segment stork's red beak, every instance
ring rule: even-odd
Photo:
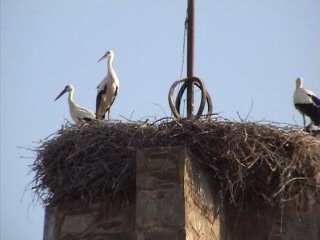
[[[63,89],[59,95],[55,98],[55,101],[61,97],[62,95],[66,93],[67,89],[65,89],[67,88]]]

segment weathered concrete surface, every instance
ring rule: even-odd
[[[91,206],[81,206],[68,210],[61,208],[47,208],[47,214],[44,240],[64,240],[75,239],[80,240],[125,239],[150,240],[165,239],[172,240],[219,239],[219,224],[218,217],[214,212],[210,188],[207,180],[196,165],[192,165],[184,147],[169,147],[165,148],[156,148],[142,149],[137,153],[136,164],[136,195],[135,202],[125,207],[110,203],[102,203]]]
[[[184,148],[179,147],[175,148],[153,148],[140,150],[137,155],[136,168],[137,173],[136,178],[136,240],[164,239],[181,240],[185,239],[184,219],[185,219],[183,178],[184,180],[184,166],[186,155]]]
[[[168,148],[157,148],[143,149],[137,153],[137,162],[136,215],[136,240],[158,239],[195,240],[219,239],[220,233],[219,217],[214,208],[214,203],[210,189],[209,182],[196,164],[196,161],[191,161],[184,147],[172,147]]]
[[[212,187],[204,172],[199,166],[196,159],[191,159],[184,147],[167,147],[142,149],[137,153],[136,164],[136,197],[129,205],[124,206],[114,203],[101,203],[90,206],[76,206],[71,210],[47,207],[45,219],[44,240],[163,240],[296,240],[320,240],[320,197],[315,195],[310,196],[304,209],[299,209],[301,213],[297,212],[294,206],[282,209],[264,206],[257,201],[246,202],[244,207],[232,208],[225,203],[221,204],[211,191]]]
[[[320,239],[319,230],[319,217],[316,216],[320,214],[319,209],[317,209],[317,213],[315,212],[306,212],[298,213],[294,211],[289,211],[285,212],[283,230],[284,240],[304,240],[311,239],[318,240]]]
[[[60,220],[58,216],[58,210],[57,212],[55,208],[46,207],[45,210],[44,232],[43,240],[57,240],[59,239],[60,225]]]
[[[222,230],[222,240],[240,240],[244,239],[249,240],[320,240],[320,236],[319,232],[320,228],[320,208],[319,204],[311,204],[307,209],[299,209],[299,211],[291,206],[286,207],[282,209],[277,207],[272,207],[253,202],[247,202],[245,207],[239,208],[231,208],[230,206],[224,209],[221,220]],[[310,202],[316,203],[314,201],[310,200]]]
[[[134,229],[135,213],[134,204],[126,206],[122,206],[110,203],[101,203],[91,206],[82,206],[76,207],[71,210],[69,209],[53,208],[47,207],[46,210],[45,228],[44,235],[44,240],[124,240],[134,240]]]
[[[218,204],[218,200],[213,198],[212,186],[210,185],[205,173],[202,170],[197,163],[197,161],[191,161],[187,157],[185,166],[184,183],[185,211],[185,221],[186,239],[189,240],[210,240],[208,239],[216,240],[220,239],[220,217]]]
[[[267,207],[262,205],[258,202],[244,202],[241,207],[234,207],[226,205],[223,211],[223,216],[221,220],[222,230],[222,239],[225,240],[269,240],[272,234],[271,231],[274,219],[275,211],[271,207]]]

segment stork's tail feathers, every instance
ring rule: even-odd
[[[84,117],[86,118],[81,119],[86,122],[90,122],[94,120],[95,119]]]
[[[315,105],[320,107],[320,99],[317,97],[313,95],[309,95],[307,96],[311,97],[312,101],[316,104]]]

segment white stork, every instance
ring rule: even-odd
[[[77,126],[81,126],[84,122],[87,122],[92,120],[95,119],[95,114],[92,112],[80,106],[74,102],[73,97],[74,87],[71,85],[67,85],[55,99],[55,101],[61,97],[61,96],[67,92],[68,94],[68,101],[69,109],[71,117],[76,124]]]
[[[305,115],[307,115],[316,126],[320,126],[320,99],[311,91],[307,89],[303,88],[303,78],[297,78],[296,81],[296,89],[294,93],[293,100],[295,108],[303,115],[304,126],[306,126]]]
[[[105,113],[108,112],[108,120],[109,118],[110,108],[116,98],[119,87],[119,80],[116,73],[115,72],[112,65],[114,57],[114,53],[112,50],[108,50],[98,61],[99,62],[104,59],[107,58],[107,68],[108,72],[107,74],[100,83],[97,88],[98,90],[96,101],[96,118],[99,119],[104,119],[105,117]]]

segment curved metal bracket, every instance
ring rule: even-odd
[[[211,116],[212,112],[212,101],[210,96],[208,92],[207,92],[203,83],[199,78],[195,77],[189,77],[191,78],[187,78],[180,80],[174,82],[169,91],[168,98],[170,108],[173,114],[176,119],[181,119],[180,110],[181,100],[184,93],[187,87],[187,82],[191,82],[200,89],[201,93],[201,100],[199,108],[197,113],[194,119],[199,119],[202,115],[206,102],[208,106],[208,112],[206,115],[207,119]],[[179,83],[183,83],[179,91],[177,97],[175,102],[173,98],[173,93],[176,87]]]

